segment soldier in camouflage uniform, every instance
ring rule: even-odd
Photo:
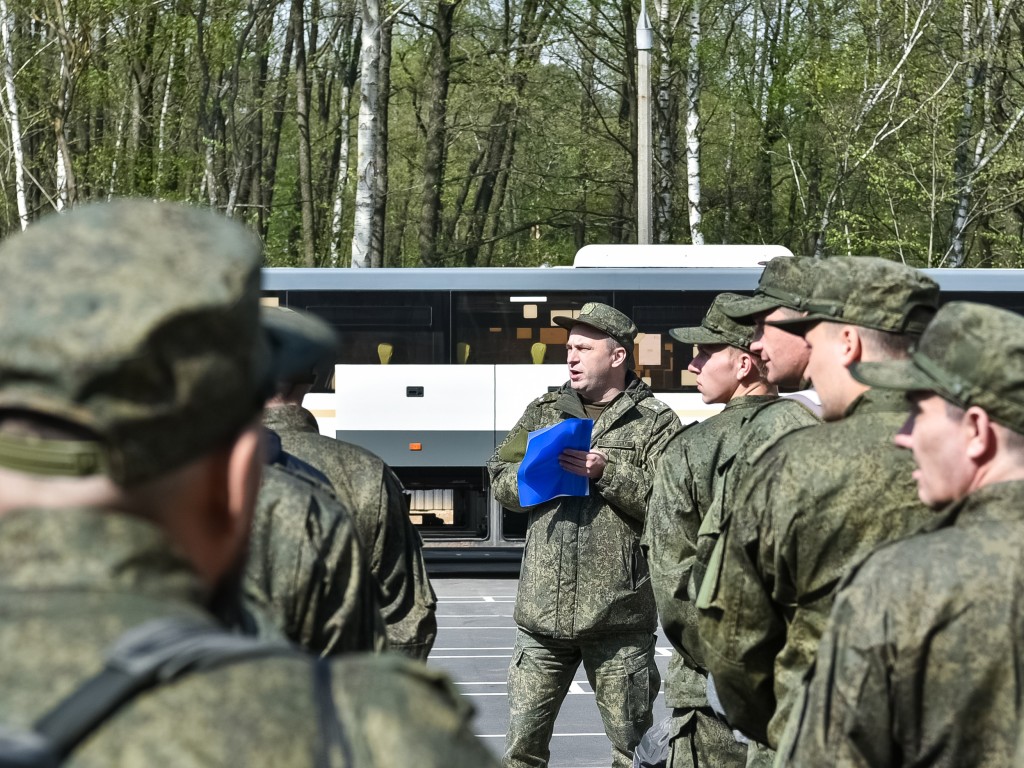
[[[358,446],[320,435],[314,415],[300,405],[309,388],[308,377],[279,383],[277,395],[269,400],[263,423],[280,437],[285,451],[311,464],[326,475],[344,506],[351,510],[363,548],[368,557],[370,573],[379,585],[381,609],[386,627],[389,648],[423,660],[427,658],[436,636],[436,598],[425,567],[420,536],[409,518],[407,501],[401,483],[390,468],[376,455]],[[274,311],[286,317],[296,313],[278,309]]]
[[[791,719],[780,755],[779,765],[889,767],[920,765],[974,768],[1022,765],[1016,752],[1024,711],[1020,682],[1024,675],[1024,617],[1020,605],[1024,580],[1024,317],[989,306],[958,301],[942,307],[909,361],[857,365],[853,376],[871,386],[906,393],[911,416],[896,438],[897,445],[912,452],[920,500],[939,511],[934,522],[918,534],[878,549],[852,571],[839,590],[803,703]]]
[[[243,586],[245,600],[242,627],[263,637],[275,637],[279,632],[304,649],[323,656],[362,651],[383,651],[387,646],[386,630],[380,610],[379,593],[359,537],[354,515],[335,495],[332,489],[306,473],[271,462],[264,469],[254,517]]]
[[[740,474],[736,494],[728,501],[732,518],[718,545],[699,597],[699,632],[716,692],[731,723],[752,738],[776,748],[803,675],[810,666],[833,600],[835,585],[848,567],[878,544],[908,535],[932,516],[918,500],[909,476],[909,457],[892,444],[891,435],[905,419],[902,397],[868,388],[854,380],[847,369],[852,362],[902,358],[937,309],[938,287],[932,280],[902,265],[876,258],[832,258],[815,267],[816,279],[803,317],[774,321],[774,325],[803,335],[811,348],[806,373],[821,399],[824,424],[789,433]]]
[[[728,317],[725,307],[743,300],[738,294],[719,294],[698,327],[672,329],[669,334],[684,344],[697,345],[697,354],[689,366],[704,402],[726,404],[719,414],[683,429],[670,440],[661,456],[653,484],[642,541],[646,550],[661,624],[674,647],[665,682],[665,702],[672,710],[668,767],[681,768],[692,766],[745,766],[747,748],[735,739],[731,730],[711,709],[706,696],[706,673],[696,634],[697,630],[693,601],[707,561],[698,559],[698,540],[701,530],[717,530],[719,484],[724,476],[718,469],[736,453],[743,425],[759,407],[777,398],[777,389],[764,381],[759,358],[749,350],[754,330],[753,323],[741,324]]]
[[[260,410],[277,377],[293,370],[287,343],[271,353],[268,331],[258,323],[260,244],[240,227],[208,212],[171,204],[116,202],[52,216],[0,244],[0,280],[12,289],[0,306],[0,565],[0,689],[0,723],[25,728],[100,670],[107,649],[127,630],[155,618],[189,618],[217,634],[214,608],[237,593],[262,461]],[[469,713],[444,678],[398,657],[352,656],[329,663],[280,647],[273,655],[259,655],[181,677],[138,693],[102,722],[72,754],[72,764],[86,766],[298,766],[319,764],[326,738],[339,747],[332,764],[348,766],[424,765],[471,768],[494,763],[469,728]]]
[[[606,304],[587,303],[577,319],[559,318],[555,321],[570,331],[567,347],[570,382],[532,402],[488,464],[494,496],[505,508],[530,515],[514,617],[519,628],[508,679],[510,718],[504,762],[508,768],[547,765],[554,720],[581,661],[593,686],[616,768],[630,766],[633,749],[652,722],[652,707],[661,680],[653,658],[657,616],[647,563],[639,545],[647,500],[659,452],[680,427],[677,416],[631,371],[633,346],[638,330],[629,318]],[[590,451],[565,450],[559,458],[563,470],[591,479],[587,497],[560,497],[526,509],[520,504],[517,475],[529,432],[569,418],[595,419]]]

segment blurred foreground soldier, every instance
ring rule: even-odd
[[[419,535],[409,518],[408,506],[401,483],[388,466],[376,455],[358,446],[321,435],[314,416],[301,405],[312,384],[311,376],[298,376],[278,383],[277,393],[268,401],[263,423],[279,436],[285,451],[309,463],[326,475],[343,505],[351,511],[371,574],[379,586],[381,609],[386,627],[389,649],[426,660],[436,636],[436,598],[427,574]],[[294,312],[280,308],[268,310],[288,322],[301,316]]]
[[[740,476],[737,493],[729,502],[733,518],[718,544],[716,576],[707,575],[698,628],[715,689],[732,726],[775,749],[805,672],[810,667],[833,600],[835,587],[846,569],[879,544],[909,535],[932,516],[918,499],[910,478],[909,457],[893,445],[891,437],[906,416],[901,395],[872,390],[853,379],[848,369],[852,363],[906,358],[910,345],[936,312],[939,286],[915,270],[878,258],[829,258],[816,266],[816,281],[804,317],[773,321],[774,325],[804,336],[811,350],[805,374],[817,389],[826,423],[787,434]]]
[[[364,651],[383,651],[386,647],[386,634],[376,584],[360,541],[353,513],[338,500],[330,486],[317,481],[315,469],[301,470],[293,460],[278,459],[264,467],[253,523],[243,583],[244,602],[242,625],[245,630],[264,637],[283,635],[304,649],[321,656]],[[277,455],[281,454],[277,436],[269,432],[269,439],[278,442]]]
[[[279,646],[230,635],[218,629],[214,609],[236,598],[263,459],[259,414],[276,378],[289,373],[286,345],[272,354],[267,330],[258,323],[260,245],[242,228],[208,212],[170,204],[119,202],[52,216],[0,244],[0,281],[15,287],[0,305],[0,615],[0,689],[0,721],[5,727],[63,733],[76,765],[295,766],[489,765],[491,759],[468,729],[469,712],[441,677],[395,657],[357,656],[331,663]],[[135,663],[104,670],[104,658],[124,659],[126,646],[139,666],[161,649],[179,648],[170,665],[138,690],[124,689],[139,673]],[[115,706],[98,719],[90,709],[113,697]],[[154,628],[171,628],[175,637],[153,636]],[[75,723],[87,722],[81,741]],[[152,641],[139,647],[139,632]]]
[[[879,549],[853,571],[839,591],[802,708],[793,714],[779,764],[799,766],[944,766],[970,768],[1022,765],[1015,751],[1021,731],[1024,621],[1019,600],[1024,592],[1024,317],[990,306],[958,302],[942,307],[909,361],[855,365],[853,376],[875,388],[891,388],[907,395],[911,416],[896,438],[897,445],[912,452],[920,501],[940,511],[934,523],[918,534]]]
[[[698,541],[701,531],[717,531],[719,510],[715,506],[724,467],[738,449],[744,424],[762,406],[777,398],[777,390],[763,380],[760,361],[749,349],[755,327],[729,319],[724,307],[743,300],[738,294],[719,294],[698,327],[673,328],[670,336],[685,344],[695,345],[697,354],[688,367],[705,404],[726,404],[721,413],[686,428],[671,439],[658,462],[643,535],[660,621],[674,649],[665,681],[665,702],[672,710],[667,765],[673,768],[696,766],[745,766],[746,746],[736,741],[730,728],[712,711],[706,696],[706,672],[697,637],[697,622],[693,601],[707,561],[707,551],[699,553]]]
[[[613,767],[630,766],[634,748],[652,722],[651,708],[661,681],[653,656],[657,616],[647,563],[639,547],[647,500],[659,452],[680,427],[677,416],[631,371],[636,325],[622,313],[604,304],[586,303],[577,319],[557,318],[556,322],[569,330],[567,359],[570,379],[559,391],[546,394],[532,402],[488,464],[494,496],[507,509],[529,514],[530,518],[514,615],[518,629],[508,680],[510,722],[503,763],[510,768],[547,765],[554,720],[581,660],[593,689],[612,748]],[[562,469],[590,479],[588,497],[559,497],[526,509],[520,503],[517,475],[529,432],[569,418],[595,419],[590,451],[564,450],[559,459]]]

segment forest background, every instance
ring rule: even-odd
[[[636,243],[637,0],[0,0],[3,87],[0,91],[0,237],[54,211],[94,200],[130,195],[206,204],[252,226],[266,242],[269,265],[282,266],[519,266],[567,264],[585,243]],[[655,243],[777,243],[806,255],[876,254],[919,266],[1024,266],[1024,2],[1013,0],[651,0]]]

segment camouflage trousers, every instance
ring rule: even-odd
[[[668,768],[744,768],[747,764],[747,748],[745,744],[738,743],[728,725],[708,709],[674,709],[672,713],[672,729],[674,736],[670,742]]]
[[[504,768],[545,768],[551,755],[549,747],[556,717],[581,662],[594,693],[606,734],[612,743],[612,768],[630,768],[634,749],[653,721],[652,707],[660,686],[660,676],[654,660],[655,636],[649,632],[621,633],[601,636],[592,640],[558,640],[519,629],[509,670],[508,685],[510,720],[503,762]]]

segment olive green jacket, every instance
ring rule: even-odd
[[[388,466],[376,455],[358,446],[321,435],[313,415],[301,406],[286,405],[267,408],[263,423],[280,436],[285,450],[317,468],[327,476],[340,500],[352,513],[363,549],[369,559],[369,568],[380,588],[381,611],[386,625],[389,648],[420,659],[426,659],[436,636],[436,598],[427,573],[419,534],[409,519],[408,504],[401,483]]]
[[[757,740],[776,748],[804,675],[810,667],[832,605],[835,587],[847,569],[879,544],[906,536],[935,516],[918,501],[911,455],[895,446],[892,438],[906,420],[907,406],[901,394],[871,389],[851,405],[843,419],[789,433],[759,458],[739,480],[737,494],[730,503],[729,520],[719,540],[699,598],[699,631],[706,662],[731,724]]]
[[[207,597],[189,566],[171,552],[160,530],[146,521],[100,510],[62,509],[58,510],[16,510],[0,516],[0,691],[0,724],[25,728],[101,669],[105,651],[128,629],[155,618],[180,617],[214,620],[202,606]],[[319,729],[310,657],[298,652],[230,663],[207,671],[195,672],[136,696],[109,718],[73,753],[68,765],[104,767],[175,766],[179,768],[311,766]],[[340,726],[351,746],[351,758],[333,763],[348,768],[383,768],[398,765],[472,768],[497,765],[470,729],[471,708],[457,697],[445,676],[397,656],[354,655],[331,661],[332,687]]]
[[[528,433],[568,418],[587,418],[581,400],[567,383],[557,392],[548,393],[533,401],[488,463],[494,497],[507,509],[530,514],[514,616],[518,625],[529,631],[566,639],[622,632],[655,631],[657,616],[647,563],[639,544],[656,462],[667,441],[680,429],[679,419],[668,406],[654,398],[649,387],[632,375],[625,391],[609,404],[594,425],[592,447],[606,453],[608,461],[601,479],[592,482],[587,497],[560,497],[527,509],[519,504],[517,475]]]
[[[1022,764],[1014,757],[1024,712],[1020,681],[1024,678],[1024,609],[1024,480],[985,486],[947,508],[930,530],[879,549],[851,574],[840,589],[805,698],[790,720],[778,764],[797,766],[937,766],[941,768],[992,768]]]
[[[263,478],[254,515],[249,554],[243,582],[249,621],[255,625],[257,634],[274,637],[277,629],[301,647],[323,656],[349,652],[383,650],[386,646],[386,632],[379,608],[378,589],[359,541],[353,517],[328,488],[307,477],[271,464],[263,468]]]
[[[698,538],[703,526],[717,530],[716,511],[713,504],[724,476],[724,466],[735,454],[741,439],[741,429],[759,407],[774,400],[775,396],[736,397],[719,413],[701,422],[688,425],[668,442],[658,463],[648,504],[642,542],[650,567],[652,584],[662,627],[675,650],[669,663],[665,686],[666,704],[673,708],[708,707],[703,657],[696,639],[696,616],[693,601],[696,595],[690,579],[696,566]]]

